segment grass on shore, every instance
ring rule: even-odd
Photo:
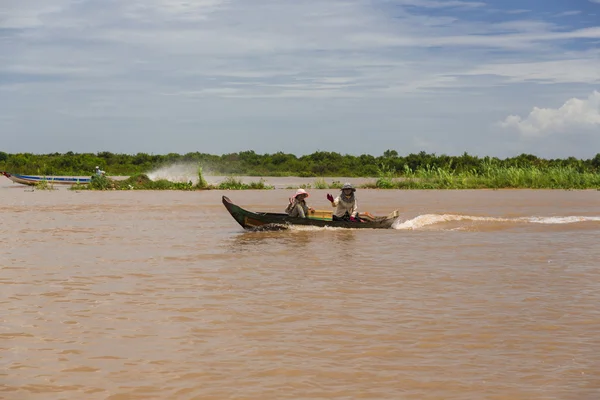
[[[55,190],[53,183],[52,183],[45,179],[42,180],[34,185],[34,188],[37,190]]]
[[[583,189],[600,188],[600,174],[587,172],[581,172],[571,167],[554,167],[543,170],[535,167],[524,168],[512,167],[499,167],[489,164],[485,164],[481,172],[471,171],[456,173],[441,169],[427,168],[414,171],[407,169],[403,172],[402,177],[397,177],[393,172],[387,171],[381,174],[374,184],[365,187],[388,189],[486,189],[520,188],[539,189]]]

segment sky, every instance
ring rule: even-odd
[[[196,152],[220,154],[251,150],[261,154],[281,151],[301,155],[319,151],[380,155],[389,148],[403,155],[424,151],[437,154],[511,157],[526,153],[548,158],[590,158],[600,152],[600,0],[70,0],[1,0],[0,5],[0,150],[9,153],[98,152],[162,154]]]

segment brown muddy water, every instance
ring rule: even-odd
[[[281,211],[292,191],[114,192],[35,191],[3,180],[0,195],[3,210],[0,214],[0,398],[10,400],[85,399],[502,399],[600,399],[600,191],[428,191],[358,190],[360,209],[382,215],[399,208],[401,215],[393,230],[298,229],[273,232],[244,232],[220,203],[224,193],[240,206],[257,211]],[[310,190],[309,204],[318,209],[327,209],[326,190]]]

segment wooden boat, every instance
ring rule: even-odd
[[[48,176],[27,175],[11,174],[4,171],[0,171],[0,173],[12,181],[16,183],[33,186],[39,184],[43,182],[47,182],[49,184],[73,185],[76,184],[90,184],[91,178],[62,177]]]
[[[270,230],[285,229],[292,225],[315,226],[320,227],[359,228],[382,229],[391,228],[393,223],[399,215],[397,210],[384,217],[374,217],[369,214],[360,214],[360,217],[366,222],[359,222],[332,220],[328,220],[320,215],[317,217],[302,218],[292,217],[284,213],[274,213],[254,212],[248,211],[236,205],[227,197],[223,195],[222,200],[223,204],[232,216],[244,229],[253,230]]]

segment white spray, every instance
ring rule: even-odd
[[[195,185],[198,181],[198,170],[201,165],[195,162],[179,162],[158,168],[147,173],[148,177],[153,181],[163,179],[173,182],[191,182]],[[203,168],[202,172],[204,176],[207,174],[207,170]]]

